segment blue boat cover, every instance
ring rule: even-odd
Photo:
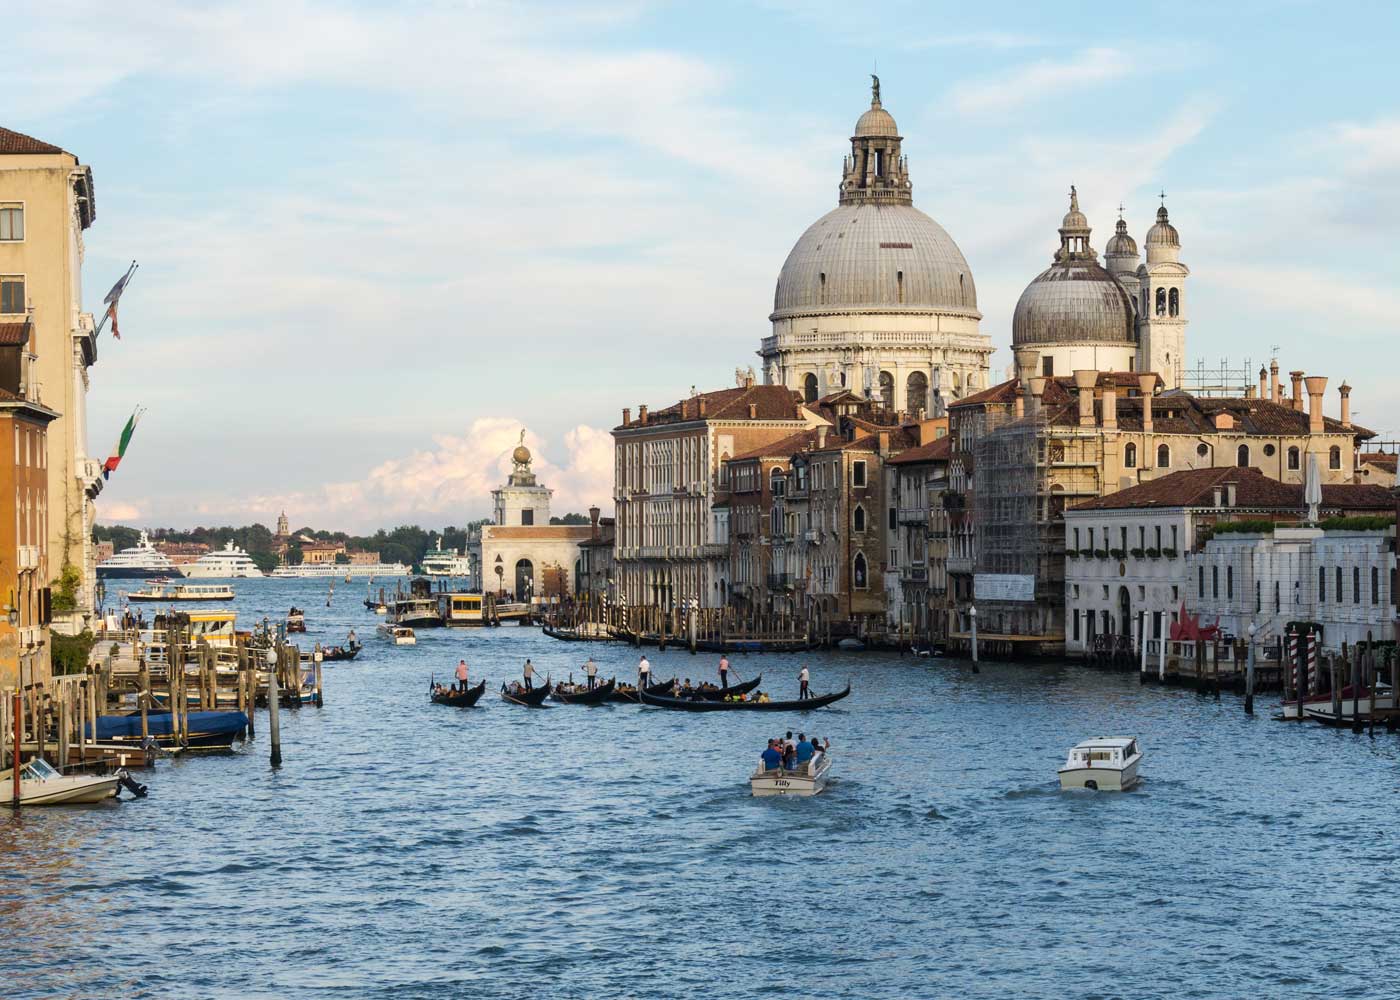
[[[188,730],[194,734],[236,733],[248,726],[247,715],[238,711],[196,711],[188,714]],[[141,738],[141,717],[138,713],[130,715],[98,715],[95,736],[98,741],[119,738]],[[171,735],[172,729],[171,713],[147,713],[148,734],[158,737]],[[90,738],[93,727],[89,723],[84,727]]]

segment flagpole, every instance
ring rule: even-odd
[[[101,320],[94,333],[94,338],[101,335],[111,315],[112,307],[116,304],[130,279],[139,265],[134,259],[127,272],[113,287],[104,299],[104,303],[109,307],[103,314]]]

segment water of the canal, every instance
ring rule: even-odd
[[[738,672],[777,694],[795,693],[798,666],[809,662],[817,691],[855,684],[851,699],[813,715],[689,714],[623,705],[526,711],[489,694],[470,712],[427,704],[428,674],[447,675],[461,655],[496,687],[528,657],[557,679],[593,653],[606,675],[633,676],[637,652],[619,645],[557,643],[528,628],[421,632],[418,646],[395,648],[375,637],[362,586],[339,584],[332,608],[325,608],[326,582],[239,581],[240,623],[305,606],[313,641],[340,642],[353,624],[368,647],[356,662],[326,666],[326,704],[283,716],[284,767],[268,768],[266,725],[242,751],[168,761],[143,774],[148,800],[0,815],[0,899],[6,927],[0,972],[7,997],[959,997],[963,998],[1381,996],[1399,992],[1385,958],[1397,919],[1395,794],[1400,735],[1366,737],[1245,717],[1237,698],[1211,699],[1073,666],[984,664],[979,676],[960,663],[855,653],[734,657]],[[751,799],[745,780],[768,736],[790,728],[831,739],[835,778],[817,799]],[[1059,793],[1055,772],[1070,744],[1101,734],[1137,736],[1145,750],[1143,787],[1129,794]],[[712,673],[715,657],[651,651],[657,677]]]

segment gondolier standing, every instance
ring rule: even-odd
[[[597,665],[591,657],[585,663],[584,667],[587,677],[587,687],[591,692],[595,686],[597,671]]]
[[[730,666],[727,655],[722,654],[719,664],[718,669],[722,689],[727,689]]]
[[[808,667],[804,665],[801,670],[798,677],[800,684],[799,700],[804,700],[810,698],[809,685],[810,677]]]
[[[530,659],[527,658],[524,665],[523,672],[524,687],[528,691],[533,689],[533,677],[535,673],[535,669]]]
[[[455,671],[455,675],[460,691],[465,693],[468,688],[468,682],[469,672],[468,667],[464,659],[460,659]]]
[[[639,661],[638,670],[639,683],[638,684],[639,690],[645,690],[649,681],[650,665],[648,660],[644,654]]]

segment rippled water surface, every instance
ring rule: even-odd
[[[341,584],[327,609],[324,582],[240,581],[240,623],[306,606],[311,641],[340,642],[352,624],[368,647],[354,663],[326,665],[326,706],[283,713],[283,768],[269,769],[266,718],[249,746],[234,753],[164,761],[141,777],[152,789],[147,800],[0,815],[0,906],[8,932],[0,960],[5,996],[64,997],[1106,997],[1400,996],[1384,959],[1397,926],[1395,784],[1400,735],[1359,736],[1244,717],[1238,698],[1220,701],[1072,666],[984,664],[979,676],[963,664],[872,654],[734,657],[740,677],[763,672],[765,689],[792,694],[800,662],[810,662],[817,691],[855,683],[852,698],[813,715],[687,714],[624,705],[531,711],[502,703],[492,691],[528,657],[558,679],[592,652],[605,674],[632,678],[637,652],[619,645],[556,643],[530,628],[421,632],[418,647],[395,648],[374,636],[361,587]],[[815,799],[751,799],[745,780],[766,737],[789,727],[831,738],[835,771],[827,793]],[[1129,794],[1059,793],[1055,772],[1069,746],[1086,736],[1136,735],[1145,749],[1144,786]],[[460,654],[493,683],[475,711],[431,706],[424,695],[430,672],[448,675]],[[712,673],[714,656],[651,652],[657,676]]]

